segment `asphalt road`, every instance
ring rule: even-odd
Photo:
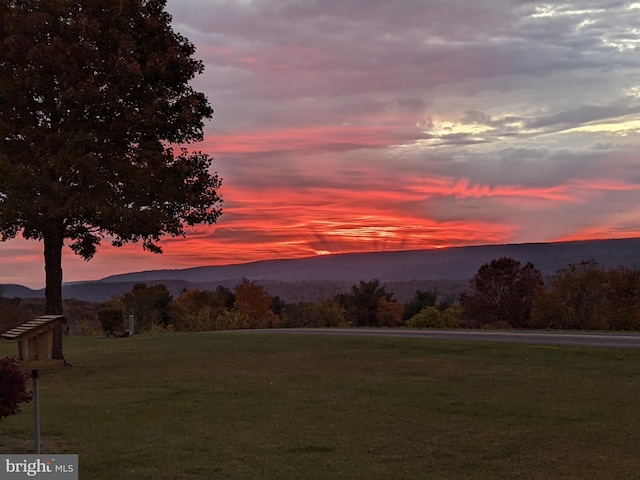
[[[437,339],[467,341],[496,342],[518,344],[562,345],[573,346],[623,348],[640,348],[640,333],[614,332],[575,332],[555,331],[551,332],[533,331],[502,331],[480,330],[449,330],[370,328],[355,328],[351,329],[337,328],[293,328],[289,329],[276,329],[238,330],[232,332],[252,333],[315,335],[368,336]]]

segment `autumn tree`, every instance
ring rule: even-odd
[[[240,283],[235,286],[234,291],[235,297],[234,312],[243,328],[267,328],[280,327],[282,324],[282,319],[272,311],[273,300],[271,296],[267,293],[262,286],[245,278]]]
[[[527,327],[531,316],[531,308],[533,300],[536,294],[543,286],[542,273],[529,262],[523,266],[517,260],[506,257],[502,257],[480,267],[478,272],[471,281],[472,294],[465,294],[461,296],[461,302],[467,322],[470,326],[501,325],[519,328]]]
[[[169,314],[171,318],[171,324],[176,330],[187,331],[205,331],[225,328],[228,326],[220,319],[233,307],[234,301],[230,301],[229,294],[234,295],[225,287],[220,286],[216,291],[196,290],[189,290],[184,292],[169,304]]]
[[[608,322],[608,327],[613,330],[636,330],[640,329],[640,271],[635,269],[620,267],[608,272],[606,285],[607,303],[606,317]]]
[[[348,327],[352,325],[346,319],[346,311],[337,298],[320,299],[317,303],[305,302],[299,302],[287,304],[284,310],[283,321],[282,327],[293,328],[311,328]]]
[[[62,314],[62,251],[65,241],[74,253],[89,261],[105,238],[117,247],[130,242],[140,242],[145,250],[161,253],[157,241],[163,236],[183,236],[189,226],[214,223],[220,214],[219,177],[210,170],[211,158],[203,153],[175,147],[202,140],[204,121],[213,115],[206,97],[193,89],[189,82],[203,71],[203,63],[193,58],[195,46],[172,29],[170,16],[165,10],[167,0],[4,0],[0,2],[0,198],[0,234],[2,241],[21,236],[43,242],[46,285],[46,313]],[[61,336],[57,336],[58,351],[53,355],[61,359]]]
[[[385,296],[378,298],[376,315],[377,321],[377,325],[383,327],[400,327],[403,323],[404,306],[395,300],[389,299]]]
[[[637,270],[621,267],[607,271],[603,270],[595,260],[584,260],[580,262],[568,265],[557,272],[549,288],[536,298],[533,304],[532,325],[539,328],[622,330],[631,330],[640,329],[640,274]]]
[[[350,326],[346,319],[346,312],[343,306],[334,298],[324,299],[313,305],[314,309],[315,327],[346,327]]]

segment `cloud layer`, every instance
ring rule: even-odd
[[[433,0],[320,0],[169,0],[175,29],[193,41],[207,68],[194,84],[207,94],[216,112],[201,148],[215,157],[215,168],[224,179],[225,211],[216,228],[196,230],[186,239],[164,241],[164,256],[140,255],[138,248],[102,249],[89,265],[65,256],[65,279],[94,278],[121,271],[228,263],[339,252],[428,248],[476,244],[640,236],[640,61],[639,3],[609,0],[550,3],[522,0],[437,1]],[[40,245],[15,241],[0,245],[3,267],[0,282],[42,283]]]

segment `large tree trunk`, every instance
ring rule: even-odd
[[[63,314],[62,299],[62,251],[64,239],[64,227],[61,223],[56,225],[44,232],[44,253],[46,282],[45,295],[45,314]],[[54,331],[54,342],[52,355],[53,359],[64,359],[62,343],[62,326],[58,326]]]

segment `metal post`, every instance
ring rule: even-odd
[[[131,314],[129,316],[129,336],[134,335],[134,316],[135,315]]]
[[[31,376],[33,381],[33,391],[34,413],[34,454],[41,454],[40,447],[40,415],[39,406],[38,383],[38,370],[32,370]]]

